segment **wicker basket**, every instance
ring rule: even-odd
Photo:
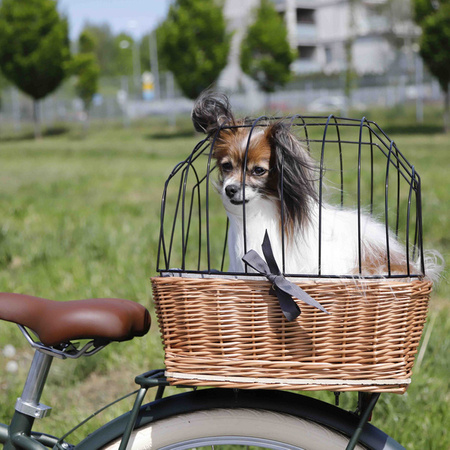
[[[246,279],[183,277],[154,277],[152,283],[156,310],[165,348],[166,374],[171,384],[178,385],[244,388],[386,392],[404,393],[410,382],[412,368],[426,318],[432,282],[417,279],[409,280],[320,279],[295,281],[308,293],[322,304],[331,314],[327,315],[317,309],[299,302],[302,313],[294,322],[288,322],[283,316],[276,296],[269,293],[270,283],[264,279]]]

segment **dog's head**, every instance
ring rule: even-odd
[[[219,188],[225,208],[232,214],[242,215],[244,208],[261,207],[260,199],[275,201],[284,217],[285,226],[292,229],[292,225],[300,225],[308,220],[311,201],[317,199],[314,177],[315,165],[308,152],[294,136],[285,121],[261,121],[254,128],[249,120],[235,120],[228,98],[223,94],[206,91],[196,100],[192,113],[192,119],[196,130],[204,132],[210,135],[213,156],[216,160],[219,173]]]

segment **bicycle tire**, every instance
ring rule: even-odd
[[[242,409],[214,409],[179,415],[151,423],[133,432],[129,444],[129,450],[186,450],[202,448],[207,446],[215,449],[230,448],[234,449],[251,447],[275,450],[341,450],[346,448],[349,439],[341,434],[310,421],[285,414],[262,410]],[[107,447],[103,450],[118,450],[120,444],[120,439]],[[358,445],[357,450],[364,449]]]
[[[359,420],[356,415],[314,398],[295,393],[283,391],[249,390],[235,390],[211,388],[197,390],[162,398],[141,407],[136,423],[135,430],[142,430],[154,423],[178,416],[183,416],[197,412],[225,409],[231,413],[237,410],[250,410],[258,412],[265,411],[290,416],[316,424],[328,430],[347,437],[347,441],[356,428]],[[94,432],[76,446],[77,450],[107,449],[113,442],[118,442],[123,434],[130,416],[129,412],[110,422]],[[359,442],[362,447],[374,450],[405,450],[402,446],[383,432],[370,424],[365,424]],[[147,445],[146,449],[153,448]]]

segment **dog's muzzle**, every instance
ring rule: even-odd
[[[244,203],[243,198],[243,190],[240,185],[236,184],[231,184],[225,187],[225,193],[226,195],[229,199],[232,204],[237,205],[242,204]],[[248,203],[249,199],[250,198],[245,197],[245,203]]]
[[[231,185],[226,186],[225,191],[228,198],[233,199],[236,195],[239,192],[240,188],[239,186],[235,184],[231,184]]]

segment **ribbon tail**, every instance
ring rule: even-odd
[[[284,278],[277,280],[277,288],[287,293],[287,294],[297,298],[305,303],[318,309],[328,314],[330,314],[319,302],[312,298],[312,297],[296,284],[292,283]]]
[[[275,293],[278,299],[280,306],[285,317],[289,322],[293,321],[300,315],[301,311],[297,304],[292,298],[290,294],[284,291],[275,288]]]

